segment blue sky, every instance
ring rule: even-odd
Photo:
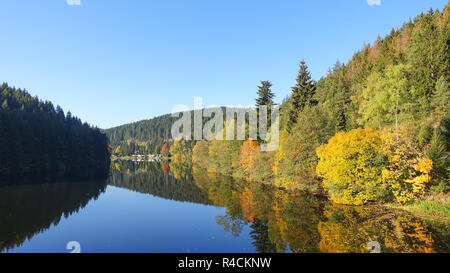
[[[106,128],[169,113],[175,105],[184,104],[192,108],[194,96],[202,96],[204,105],[253,105],[257,86],[261,80],[271,80],[278,102],[289,94],[297,73],[299,61],[305,59],[315,79],[322,77],[337,60],[345,62],[365,43],[372,43],[379,35],[383,36],[389,33],[392,27],[399,27],[410,18],[431,7],[442,9],[448,0],[381,0],[381,5],[369,5],[366,0],[311,0],[307,1],[293,0],[159,0],[80,0],[81,5],[68,5],[66,0],[1,0],[0,82],[27,89],[31,94],[50,101],[93,125]]]

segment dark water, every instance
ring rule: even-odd
[[[209,174],[201,170],[165,164],[121,162],[114,164],[109,178],[96,181],[76,181],[52,183],[37,181],[33,184],[0,187],[0,252],[70,252],[67,248],[68,242],[75,241],[79,243],[82,252],[367,252],[367,244],[372,241],[378,242],[382,252],[450,252],[449,223],[429,221],[415,217],[409,213],[373,207],[350,207],[333,205],[322,198],[298,193],[288,193],[255,183],[248,183],[217,175]]]

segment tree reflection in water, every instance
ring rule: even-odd
[[[216,216],[216,223],[234,236],[248,236],[257,252],[271,253],[278,252],[368,252],[367,244],[372,241],[380,243],[382,252],[450,252],[449,241],[450,228],[447,222],[431,221],[418,218],[406,212],[375,206],[355,207],[332,204],[324,197],[297,192],[281,190],[264,184],[248,182],[221,175],[210,173],[196,166],[191,167],[177,164],[140,162],[113,162],[108,180],[105,178],[83,182],[48,183],[48,181],[22,185],[0,187],[0,251],[6,251],[21,245],[25,241],[59,223],[61,219],[77,212],[87,205],[89,201],[97,199],[105,190],[106,184],[171,200],[194,203],[225,208],[224,215]]]
[[[260,184],[241,181],[215,174],[208,173],[203,169],[194,167],[193,177],[197,185],[208,193],[209,198],[214,205],[226,207],[226,216],[222,216],[218,222],[227,231],[231,231],[235,235],[242,229],[240,223],[248,224],[251,229],[250,235],[257,252],[328,252],[361,253],[368,252],[367,246],[369,242],[376,241],[380,243],[383,252],[417,252],[421,253],[440,252],[448,252],[450,248],[448,238],[450,231],[448,223],[427,221],[416,217],[407,212],[376,206],[355,207],[332,204],[326,198],[298,192],[290,192]]]
[[[82,178],[71,177],[70,179],[62,177],[28,177],[18,185],[4,185],[0,186],[0,252],[9,250],[19,246],[25,241],[48,229],[53,225],[57,225],[63,217],[67,218],[86,206],[91,200],[95,200],[106,190],[106,174],[97,174],[87,175],[85,171]]]

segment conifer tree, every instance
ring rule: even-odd
[[[271,91],[271,87],[272,85],[270,81],[261,81],[261,86],[258,86],[258,87],[256,103],[257,110],[258,122],[258,124],[260,120],[259,115],[259,106],[266,106],[267,108],[267,126],[270,126],[271,122],[271,111],[272,105],[274,105],[273,99],[275,96],[273,92]]]
[[[314,104],[313,97],[316,91],[315,83],[312,79],[310,73],[306,64],[303,59],[300,63],[299,73],[296,80],[297,81],[296,85],[292,89],[292,93],[291,100],[292,106],[289,114],[288,127],[289,132],[293,127],[297,121],[298,114],[303,110],[306,106]]]
[[[273,103],[273,99],[275,96],[273,92],[271,91],[271,87],[272,85],[270,81],[261,81],[261,86],[258,86],[257,96],[258,94],[258,96],[256,100],[256,107],[260,106],[265,105],[269,107],[274,104]]]

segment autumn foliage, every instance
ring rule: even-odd
[[[255,163],[258,155],[260,151],[259,143],[256,141],[249,139],[248,140],[244,142],[241,148],[240,154],[239,157],[239,162],[240,166],[245,174],[246,175],[250,178],[254,178],[255,177],[254,172],[256,171],[255,168]]]
[[[318,148],[317,153],[320,160],[316,169],[318,175],[324,179],[324,186],[330,191],[332,200],[338,203],[360,205],[372,200],[379,200],[385,194],[386,189],[381,179],[381,172],[384,166],[384,159],[381,150],[381,142],[380,132],[370,129],[357,129],[349,132],[340,132],[330,139],[329,143]]]
[[[324,186],[329,190],[332,200],[338,203],[347,204],[361,205],[371,201],[385,201],[393,199],[401,204],[424,194],[426,185],[430,180],[430,172],[432,168],[432,161],[423,155],[404,130],[390,130],[356,129],[349,132],[339,132],[326,144],[316,149],[320,160],[317,166],[317,174],[324,179]]]

